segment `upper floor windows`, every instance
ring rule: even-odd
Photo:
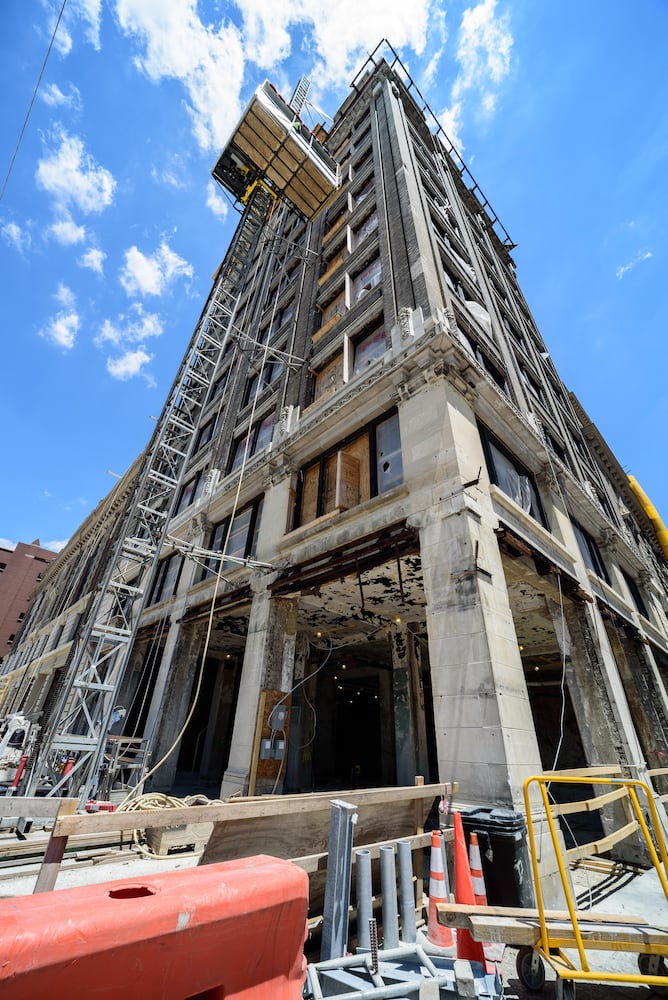
[[[211,531],[206,543],[206,548],[212,552],[224,552],[227,559],[223,559],[223,568],[231,569],[238,564],[237,560],[252,559],[256,552],[262,509],[262,498],[260,497],[236,514],[230,523],[229,517],[218,523]],[[205,560],[200,579],[204,579],[217,573],[221,561],[213,555]]]
[[[175,551],[172,555],[162,559],[159,563],[155,579],[149,595],[148,606],[153,605],[173,597],[176,592],[183,564],[183,556]]]
[[[491,481],[496,485],[528,514],[548,528],[547,521],[533,476],[529,470],[484,428],[480,428],[483,447]]]
[[[608,583],[610,582],[609,576],[598,546],[596,542],[574,518],[570,518],[573,529],[585,566]]]
[[[231,473],[241,466],[245,459],[247,460],[269,445],[271,441],[276,420],[276,414],[272,413],[252,426],[249,432],[234,443],[230,468]]]
[[[338,445],[302,470],[297,519],[297,524],[305,525],[323,515],[352,508],[374,496],[384,493],[403,482],[403,471],[398,416],[396,413],[375,422],[358,435]]]

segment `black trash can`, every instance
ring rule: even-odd
[[[511,810],[500,808],[474,808],[461,811],[462,823],[468,844],[471,832],[475,831],[478,838],[488,905],[510,906],[531,908],[535,906],[531,864],[528,850],[526,821],[522,815]]]

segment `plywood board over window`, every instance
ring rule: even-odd
[[[315,381],[314,400],[317,400],[329,392],[335,390],[344,384],[343,352],[340,352],[331,360],[317,373]]]
[[[347,510],[357,505],[360,501],[360,460],[354,456],[341,451],[327,459],[325,474],[325,507],[326,513],[334,510]]]

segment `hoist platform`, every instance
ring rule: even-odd
[[[215,179],[241,201],[252,184],[258,180],[267,183],[276,194],[284,197],[308,219],[313,220],[340,183],[339,169],[335,161],[288,103],[280,95],[269,81],[265,81],[256,90],[212,172]]]

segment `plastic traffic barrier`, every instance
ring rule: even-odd
[[[207,1000],[265,1000],[299,1000],[307,966],[303,955],[308,905],[308,878],[305,872],[290,862],[262,856],[213,865],[0,901],[0,994],[19,1000],[112,997],[173,1000],[206,996]]]

